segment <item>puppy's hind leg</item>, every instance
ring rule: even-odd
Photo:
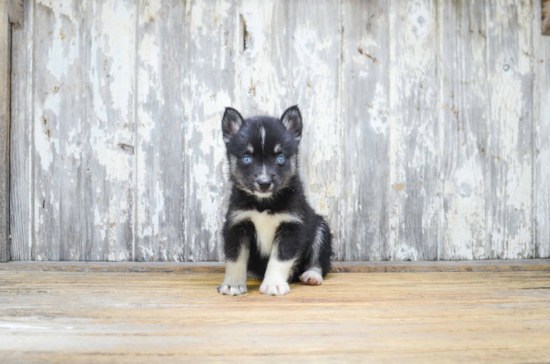
[[[329,228],[325,221],[321,219],[316,231],[313,243],[310,249],[309,261],[304,272],[300,277],[301,283],[312,285],[321,285],[323,282],[323,277],[327,274],[330,269],[330,261],[332,253],[331,240],[331,236]]]

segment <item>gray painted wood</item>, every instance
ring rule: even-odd
[[[4,0],[7,4],[8,8],[8,14],[10,23],[15,26],[19,28],[23,26],[24,22],[24,0]]]
[[[532,218],[533,154],[533,95],[532,28],[533,9],[531,3],[520,1],[507,2],[503,1],[488,2],[487,8],[488,28],[487,26],[488,48],[487,71],[489,93],[487,129],[490,133],[486,150],[488,154],[487,197],[487,230],[491,249],[489,258],[521,259],[534,257],[533,224]]]
[[[534,194],[535,212],[534,217],[536,226],[535,235],[536,250],[535,257],[546,257],[550,256],[550,101],[550,37],[546,36],[541,36],[538,32],[538,24],[537,19],[541,19],[535,10],[534,35],[533,40],[535,69],[534,70],[536,75],[535,80],[535,107],[533,108],[535,124],[534,133],[535,131],[535,169]],[[535,1],[533,9],[538,10],[538,5]],[[550,2],[546,2],[550,11]]]
[[[550,0],[541,0],[539,5],[538,1],[534,1],[535,6],[539,8],[535,9],[537,16],[534,22],[538,25],[538,19],[541,19],[541,26],[534,29],[534,30],[538,35],[539,28],[542,35],[550,36]],[[538,9],[542,9],[541,10],[541,14],[538,13]]]
[[[221,231],[230,187],[219,123],[225,106],[234,106],[246,116],[262,114],[279,115],[290,105],[299,104],[305,122],[301,166],[307,196],[315,209],[328,218],[334,236],[335,260],[404,260],[509,259],[550,256],[549,113],[547,109],[550,47],[540,33],[540,3],[469,1],[360,2],[351,0],[299,1],[216,0],[183,2],[174,0],[142,1],[106,0],[90,2],[55,3],[39,0],[26,0],[24,28],[14,30],[12,100],[11,223],[14,259],[53,260],[222,261]]]
[[[235,69],[238,58],[239,22],[236,4],[230,0],[215,0],[201,1],[197,0],[186,3],[186,53],[183,67],[184,107],[183,131],[185,140],[184,167],[182,183],[185,199],[183,210],[184,232],[183,239],[183,260],[190,261],[223,260],[223,248],[221,234],[226,211],[226,204],[230,191],[230,186],[227,180],[227,168],[225,164],[225,147],[221,132],[221,117],[226,106],[236,105],[235,95],[236,87]]]
[[[9,192],[10,178],[9,169],[10,163],[9,159],[10,153],[10,71],[11,47],[11,25],[8,18],[8,13],[9,1],[3,0],[0,3],[0,262],[5,262],[10,260],[10,239],[9,230],[10,226],[9,213],[10,191]]]
[[[32,260],[33,183],[32,168],[33,163],[32,112],[33,108],[32,85],[32,73],[33,29],[32,14],[33,8],[28,1],[25,7],[25,14],[24,27],[14,28],[12,38],[12,75],[11,92],[12,96],[11,111],[11,137],[12,141],[10,151],[10,215],[11,227],[10,231],[12,238],[11,255],[13,260],[23,261]]]
[[[439,103],[437,70],[438,50],[438,29],[437,6],[435,0],[409,2],[392,1],[390,11],[390,80],[389,85],[390,115],[389,119],[390,131],[390,158],[389,219],[390,223],[388,243],[385,247],[384,259],[401,260],[437,260],[440,217],[440,207],[438,171],[438,147],[439,143],[438,126]]]
[[[341,241],[337,239],[343,222],[340,207],[340,197],[342,186],[341,172],[342,128],[340,117],[339,83],[341,42],[340,5],[337,1],[264,1],[243,1],[241,10],[243,17],[242,24],[246,26],[246,49],[241,53],[238,72],[240,96],[236,101],[237,107],[246,116],[265,114],[280,116],[288,106],[299,104],[304,123],[304,128],[301,144],[301,170],[306,181],[305,190],[313,207],[322,215],[327,217],[335,242],[336,251],[341,251]]]
[[[440,113],[441,127],[441,168],[440,172],[443,207],[439,259],[488,259],[489,249],[486,237],[486,195],[487,155],[486,151],[487,137],[487,107],[488,97],[485,79],[486,72],[487,34],[485,1],[456,1],[442,3],[440,9],[440,104],[437,105]]]
[[[338,259],[353,260],[381,260],[383,247],[388,240],[388,209],[389,165],[389,137],[390,133],[388,117],[389,79],[389,8],[386,1],[358,2],[349,0],[343,2],[342,17],[343,33],[341,89],[342,105],[342,120],[344,132],[343,173],[341,196],[342,202],[341,213],[344,217],[341,223],[341,242],[337,255]]]
[[[136,236],[135,261],[185,261],[184,246],[184,185],[183,180],[185,167],[184,154],[186,144],[185,135],[185,123],[186,111],[184,88],[185,73],[187,65],[186,36],[187,22],[184,2],[167,0],[156,3],[152,2],[140,2],[138,14],[137,111],[137,143],[136,154],[137,162]]]
[[[75,149],[81,154],[82,162],[78,171],[84,184],[79,187],[82,200],[87,208],[82,212],[86,217],[85,225],[81,218],[82,225],[80,235],[86,237],[82,242],[85,252],[84,256],[86,260],[126,261],[132,260],[134,233],[133,229],[135,172],[134,144],[135,140],[135,113],[136,77],[135,73],[136,51],[136,13],[135,2],[130,0],[121,0],[113,1],[105,0],[88,3],[81,9],[84,22],[81,31],[80,65],[82,78],[81,90],[83,99],[81,125],[76,127],[73,133],[69,132],[69,137],[80,131],[88,136],[90,142],[83,144],[81,149]],[[81,138],[74,138],[76,143]],[[81,147],[78,143],[75,148]]]
[[[35,150],[34,173],[34,260],[131,260],[133,183],[132,178],[133,156],[124,145],[133,145],[134,85],[134,71],[126,67],[135,62],[134,30],[135,23],[134,8],[130,2],[95,2],[82,6],[76,1],[71,4],[66,3],[44,4],[37,1],[34,12],[35,29],[40,26],[40,32],[34,32],[34,138]]]

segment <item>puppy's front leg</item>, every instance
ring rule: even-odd
[[[245,227],[237,227],[225,226],[224,231],[226,266],[224,282],[217,287],[219,294],[234,296],[243,294],[247,292],[247,269],[249,257],[249,247],[250,229]]]
[[[290,276],[296,259],[297,249],[298,244],[295,240],[297,239],[297,230],[295,224],[282,224],[279,228],[275,238],[266,271],[264,279],[260,287],[260,292],[267,295],[284,295],[290,293],[290,288],[288,282]]]

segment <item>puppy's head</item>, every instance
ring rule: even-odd
[[[226,108],[222,121],[223,136],[226,146],[231,178],[236,187],[259,198],[269,198],[288,185],[289,181],[296,173],[298,166],[298,148],[302,130],[302,120],[300,112],[297,106],[293,106],[286,110],[280,119],[269,117],[258,117],[243,119],[237,110],[230,108]]]

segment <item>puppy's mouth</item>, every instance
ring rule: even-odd
[[[254,191],[254,195],[260,198],[268,198],[272,196],[273,195],[272,191],[264,192],[258,191]]]
[[[268,198],[272,196],[273,194],[274,188],[273,183],[266,184],[262,184],[256,183],[255,182],[253,192],[255,196],[262,198]]]

